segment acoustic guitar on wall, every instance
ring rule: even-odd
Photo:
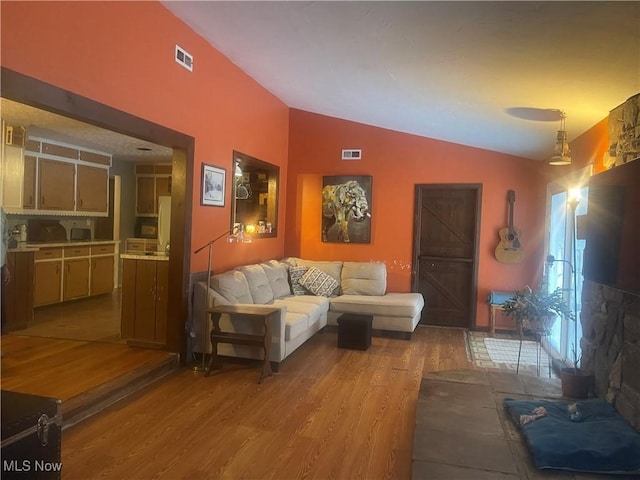
[[[514,214],[515,193],[514,189],[507,192],[509,211],[509,222],[508,227],[499,230],[500,241],[495,250],[495,255],[497,260],[502,263],[509,263],[513,264],[523,262],[524,254],[520,240],[521,231],[515,228],[513,220]]]

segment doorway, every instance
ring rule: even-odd
[[[414,229],[413,291],[419,292],[424,296],[425,302],[420,324],[454,327],[471,328],[475,326],[477,289],[478,245],[482,185],[478,184],[421,184],[415,186]]]
[[[169,262],[169,290],[167,340],[167,351],[181,353],[180,358],[184,360],[186,352],[185,322],[187,317],[189,273],[190,269],[191,193],[193,186],[194,138],[173,130],[51,85],[2,67],[1,97],[33,106],[112,131],[172,148],[172,194],[178,199],[172,207],[171,235],[176,241],[171,243],[172,247]]]

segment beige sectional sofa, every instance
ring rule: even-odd
[[[206,308],[216,305],[243,304],[277,306],[281,309],[271,322],[272,338],[270,358],[275,367],[307,340],[327,325],[337,325],[337,319],[344,313],[364,314],[373,316],[372,329],[399,333],[408,340],[419,322],[424,303],[422,295],[418,293],[386,293],[386,264],[374,262],[313,261],[297,258],[288,258],[280,261],[274,260],[265,263],[242,266],[211,277],[211,287],[208,292],[206,282],[196,282],[193,289],[192,320],[195,337],[200,340],[193,351],[210,353],[211,347],[208,339],[211,326],[209,321],[204,322]],[[223,315],[220,323],[222,330],[242,333],[260,333],[260,327],[245,319]],[[240,345],[218,344],[218,354],[223,355],[261,359],[263,354],[261,349]],[[203,336],[201,331],[206,323],[206,330]]]

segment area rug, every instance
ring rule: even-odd
[[[476,367],[513,371],[517,371],[518,361],[518,352],[520,345],[520,339],[513,336],[496,334],[492,336],[483,332],[465,331],[467,343],[467,352],[470,360]],[[523,340],[519,366],[519,373],[532,375],[549,376],[549,357],[546,351],[536,342],[532,340]]]

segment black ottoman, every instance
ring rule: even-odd
[[[343,348],[359,350],[367,350],[371,343],[372,321],[373,317],[369,315],[349,314],[343,314],[337,319],[338,327],[338,348]]]

